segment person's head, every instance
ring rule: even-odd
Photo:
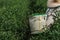
[[[60,0],[53,0],[53,2],[60,2]]]
[[[57,0],[53,0],[53,2],[57,2]]]

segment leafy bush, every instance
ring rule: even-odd
[[[29,1],[30,0],[0,0],[0,40],[23,40],[23,37],[25,33],[27,26],[27,16],[26,18],[28,9]],[[24,32],[23,33],[23,31],[24,31]]]
[[[32,0],[34,1],[31,0],[30,3],[30,9],[31,13],[45,13],[47,8],[47,3],[46,5],[47,1],[48,0],[41,1],[43,0]]]
[[[48,31],[44,33],[41,33],[37,35],[29,35],[29,31],[28,27],[29,29],[28,20],[28,16],[29,14],[27,13],[45,13],[47,8],[46,4],[47,0],[0,0],[0,40],[29,40],[27,39],[32,40],[60,40],[60,29],[59,31],[60,27],[56,26],[56,25]]]

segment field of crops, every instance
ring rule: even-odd
[[[31,13],[45,13],[47,8],[46,3],[48,1],[44,0],[0,0],[0,40],[60,40],[60,29],[59,25],[56,25],[49,30],[48,32],[42,33],[35,35],[31,35],[29,34],[29,30],[28,17]]]

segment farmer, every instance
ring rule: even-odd
[[[47,6],[48,8],[46,12],[47,14],[47,22],[46,22],[48,27],[50,27],[54,24],[56,24],[58,23],[56,22],[60,20],[60,0],[48,0],[47,2]],[[58,22],[59,25],[60,23],[60,22]]]

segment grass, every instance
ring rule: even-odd
[[[45,0],[44,1],[38,0],[33,0],[33,4],[32,1],[28,0],[0,0],[0,40],[26,40],[24,39],[29,40],[27,39],[32,40],[60,40],[60,29],[59,31],[60,27],[56,25],[48,31],[44,33],[42,33],[35,35],[29,35],[28,31],[29,33],[29,31],[28,27],[29,29],[28,20],[28,15],[31,15],[28,13],[45,13],[46,9],[47,9],[46,4],[47,1]],[[40,3],[40,1],[41,1],[41,2]],[[32,5],[33,5],[33,6],[32,7]]]

